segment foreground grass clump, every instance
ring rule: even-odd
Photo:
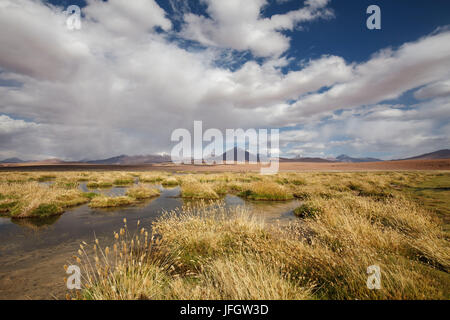
[[[154,188],[149,188],[142,185],[137,185],[127,189],[126,195],[133,198],[140,200],[158,196],[160,195],[160,191],[158,189]]]
[[[14,218],[32,218],[47,217],[60,214],[67,208],[88,202],[88,200],[80,190],[58,184],[48,186],[37,183],[38,182],[31,182],[9,183],[0,183],[0,214]]]
[[[95,208],[107,208],[123,206],[130,205],[134,203],[135,199],[131,197],[127,196],[107,197],[109,196],[99,195],[101,196],[94,197],[89,204],[90,207]]]
[[[243,187],[244,191],[241,192],[240,195],[246,198],[253,200],[259,200],[278,201],[294,199],[292,193],[285,187],[274,182],[268,181],[257,181],[249,184]]]
[[[280,173],[282,174],[278,174],[276,179],[274,180],[278,183],[284,185],[292,185],[297,186],[306,185],[307,183],[305,179],[297,174],[292,174]]]
[[[189,300],[192,295],[197,299],[215,299],[238,300],[300,300],[311,299],[311,290],[307,287],[301,287],[277,266],[267,265],[264,260],[255,255],[249,254],[237,254],[213,260],[211,264],[206,265],[204,270],[200,274],[198,278],[198,287],[186,289],[184,287],[186,281],[183,280],[174,282],[171,294],[175,298],[180,299]]]
[[[404,183],[403,182],[402,189],[416,201],[424,205],[424,207],[437,214],[444,222],[444,227],[447,232],[450,232],[450,173],[446,172],[444,173],[438,173],[425,178],[422,175],[420,181],[412,184]]]
[[[287,226],[266,225],[242,208],[226,209],[218,202],[187,207],[166,214],[154,223],[152,236],[144,228],[137,234],[129,236],[124,228],[115,237],[110,249],[104,249],[97,257],[80,252],[87,271],[91,263],[97,269],[90,273],[82,295],[89,299],[447,299],[450,295],[450,256],[448,239],[441,226],[432,215],[410,200],[400,197],[381,200],[349,194],[338,199],[317,198],[307,204],[319,209],[300,220]],[[379,265],[382,273],[381,290],[369,290],[366,285],[367,279],[367,266]],[[107,259],[99,259],[104,254]]]

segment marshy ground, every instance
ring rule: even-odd
[[[450,173],[445,171],[329,172],[284,172],[271,176],[262,176],[256,173],[123,172],[105,171],[67,172],[5,172],[0,174],[0,215],[23,228],[40,229],[39,221],[55,220],[49,227],[57,229],[62,220],[76,217],[77,208],[83,208],[85,224],[89,215],[91,233],[75,239],[60,254],[67,252],[67,264],[80,264],[83,268],[83,289],[70,297],[93,299],[448,299],[450,295],[449,201],[450,197]],[[382,274],[382,290],[369,290],[366,286],[367,266],[379,264]],[[287,209],[278,213],[290,217],[283,223],[267,220],[261,212],[287,204]],[[157,203],[159,211],[146,220],[147,211]],[[7,295],[6,286],[0,275],[0,298]],[[101,223],[114,218],[114,223],[105,228]],[[229,205],[230,199],[238,199],[238,205]],[[97,230],[99,241],[96,245],[93,233]],[[170,188],[177,190],[168,195]],[[27,296],[33,298],[32,289]],[[61,298],[59,290],[54,296]],[[128,219],[123,227],[123,217]],[[13,271],[13,263],[7,269]],[[107,190],[122,190],[115,193]],[[255,210],[260,204],[262,210]]]

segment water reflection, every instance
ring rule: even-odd
[[[40,229],[40,228],[44,228],[55,223],[59,220],[61,216],[59,215],[55,215],[57,216],[52,216],[44,218],[39,218],[17,219],[12,219],[11,222],[24,228],[26,228],[31,229],[36,231]]]

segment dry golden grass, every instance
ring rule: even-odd
[[[84,196],[81,191],[71,186],[57,184],[51,185],[45,185],[34,182],[20,182],[18,183],[0,183],[0,213],[15,218],[40,217],[45,217],[60,214],[67,208],[88,202],[88,198]]]
[[[293,195],[288,189],[281,185],[274,182],[265,180],[266,181],[261,181],[253,182],[243,186],[243,191],[239,194],[246,198],[254,200],[279,201],[288,200],[293,199]]]
[[[91,189],[106,188],[111,188],[113,185],[113,181],[110,181],[101,180],[97,181],[91,181],[86,184],[87,187]]]
[[[145,243],[142,248],[157,247],[151,259],[151,254],[133,256],[136,261],[142,258],[142,263],[117,265],[129,271],[120,273],[114,266],[100,267],[111,271],[88,283],[84,291],[86,298],[104,299],[139,298],[178,299],[449,299],[449,242],[437,221],[426,211],[403,197],[391,198],[383,200],[360,196],[348,192],[340,198],[313,198],[310,203],[321,209],[316,213],[286,227],[268,225],[242,208],[226,209],[217,202],[185,207],[180,211],[168,212],[153,225],[153,233],[158,236],[148,243],[140,238],[117,239],[121,246],[130,252],[132,246]],[[382,274],[382,290],[370,290],[366,287],[367,267],[374,264],[380,265]],[[112,281],[126,283],[126,290],[118,290],[116,285],[108,285]],[[148,279],[140,286],[142,279]]]
[[[241,173],[171,175],[167,173],[128,173],[106,172],[68,173],[60,172],[21,173],[16,172],[0,174],[0,211],[8,215],[45,215],[88,200],[76,187],[79,181],[95,182],[133,179],[138,175],[141,179],[152,183],[181,184],[182,197],[216,199],[229,192],[251,199],[276,201],[296,198],[303,201],[297,212],[300,219],[288,226],[267,225],[243,209],[226,209],[217,203],[186,207],[179,211],[167,213],[153,225],[154,239],[145,232],[132,236],[122,231],[108,250],[98,251],[98,261],[92,264],[91,279],[86,281],[83,297],[93,299],[298,299],[450,299],[450,250],[448,233],[444,227],[447,200],[445,199],[450,176],[449,172],[328,172],[281,173],[270,177]],[[367,267],[375,264],[381,267],[381,290],[370,290],[366,287]],[[90,204],[97,202],[116,205],[132,205],[138,197],[137,193],[123,200],[95,196]],[[433,197],[413,197],[416,187],[426,188],[426,196],[432,193]],[[49,180],[54,182],[50,187],[36,182]],[[84,263],[96,256],[82,254]],[[433,203],[426,203],[427,210],[422,202],[432,198]]]
[[[141,184],[135,186],[133,186],[127,189],[126,194],[128,196],[136,199],[139,200],[145,199],[158,196],[160,195],[160,193],[159,189],[155,188],[150,188],[145,186]]]
[[[168,177],[168,174],[165,172],[144,172],[146,173],[141,173],[139,174],[139,178],[140,182],[147,183],[159,183],[161,182]]]
[[[196,199],[218,199],[219,197],[218,193],[214,190],[214,186],[209,183],[202,183],[195,180],[189,180],[185,179],[182,183],[181,190],[181,195],[183,198]]]
[[[300,300],[311,299],[311,289],[298,286],[295,281],[291,279],[278,268],[274,266],[268,265],[256,255],[252,256],[248,254],[236,254],[236,255],[219,258],[206,265],[196,280],[196,286],[194,287],[182,279],[178,281],[173,281],[170,287],[170,293],[169,298],[188,300],[193,299],[236,300]]]
[[[163,178],[162,185],[167,187],[176,186],[180,184],[179,180],[177,178],[173,177],[168,177],[164,179]]]

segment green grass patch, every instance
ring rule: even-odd
[[[295,215],[300,218],[313,218],[320,214],[323,210],[321,208],[312,204],[306,203],[305,203],[295,209],[294,212]]]
[[[46,182],[51,181],[57,178],[56,177],[55,175],[43,175],[39,176],[36,180],[39,182]]]
[[[98,193],[92,192],[85,192],[81,195],[84,197],[88,199],[89,200],[93,199],[94,197],[98,197],[99,195]]]
[[[60,214],[64,211],[63,208],[53,203],[49,203],[51,204],[40,204],[37,208],[33,210],[29,216],[30,217],[47,217]]]
[[[94,181],[87,183],[87,185],[86,186],[91,189],[106,188],[110,188],[114,185],[113,184],[112,182],[102,181]]]
[[[190,181],[186,182],[183,182],[181,189],[181,195],[183,198],[196,199],[218,199],[219,196],[211,184],[206,183],[202,183],[195,181]]]
[[[126,186],[130,185],[134,183],[134,180],[132,179],[122,178],[120,179],[115,179],[113,183],[116,186]]]

